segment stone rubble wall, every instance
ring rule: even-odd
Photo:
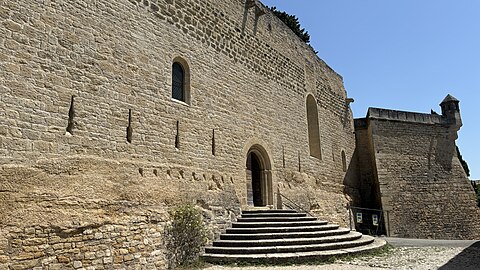
[[[87,162],[83,156],[81,160],[69,159],[67,163],[76,164],[76,168],[68,168],[67,164],[63,164],[64,171],[51,171],[58,168],[63,159],[51,159],[33,168],[23,168],[19,166],[6,166],[2,167],[0,180],[2,184],[0,215],[2,222],[0,230],[0,269],[116,269],[121,268],[164,269],[168,266],[167,253],[164,247],[164,229],[169,220],[168,208],[185,203],[195,203],[202,212],[205,221],[208,225],[208,237],[210,242],[229,226],[239,212],[239,202],[231,182],[220,182],[213,188],[209,182],[172,178],[167,176],[141,175],[135,170],[138,165],[126,161],[91,159]],[[81,168],[91,168],[91,171],[82,172]]]
[[[213,239],[246,205],[245,163],[248,149],[255,144],[263,145],[271,159],[274,188],[334,222],[347,225],[346,207],[350,200],[344,194],[345,173],[342,169],[341,151],[345,150],[349,164],[354,151],[353,121],[342,79],[269,11],[255,22],[254,9],[245,10],[244,0],[160,0],[146,1],[134,0],[14,1],[0,0],[0,163],[0,269],[55,268],[125,268],[163,269],[166,264],[161,238],[169,207],[190,201],[202,209]],[[191,101],[187,104],[171,100],[171,65],[178,56],[189,64]],[[314,95],[318,104],[322,160],[309,156],[306,109],[306,93]],[[132,111],[132,144],[126,140],[129,110]],[[72,134],[66,132],[73,96],[74,113]],[[177,120],[179,128],[179,147],[175,148]],[[215,156],[211,151],[213,130],[215,130]]]

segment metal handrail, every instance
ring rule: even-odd
[[[305,213],[312,217],[314,217],[310,212],[310,211],[305,210],[305,209],[296,203],[292,200],[287,197],[279,192],[273,192],[277,195],[281,195],[280,196],[285,199],[292,204],[297,208],[304,212]],[[283,205],[283,202],[282,203]]]
[[[385,211],[387,210],[379,209],[366,208],[358,207],[349,206],[346,208],[350,207],[348,208],[354,209],[365,210],[380,211]]]

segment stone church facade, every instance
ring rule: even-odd
[[[366,154],[377,166],[378,177],[362,178],[358,135],[349,105],[352,100],[346,95],[341,76],[334,71],[259,2],[234,0],[137,0],[102,1],[94,0],[54,1],[1,1],[0,10],[0,108],[0,269],[46,267],[50,269],[141,265],[147,269],[165,267],[162,237],[170,206],[192,202],[202,209],[213,238],[233,220],[240,210],[255,207],[280,207],[283,195],[318,216],[346,226],[349,221],[347,206],[362,202],[362,180],[381,187],[386,178],[380,177],[381,155]],[[371,113],[364,125],[357,125],[360,130],[374,130],[365,141],[376,143],[376,131],[389,133],[390,122]],[[453,165],[450,178],[442,178],[446,190],[451,177],[455,178],[459,191],[465,191],[465,205],[470,198],[470,190],[462,187],[462,175],[455,155],[450,155]],[[479,227],[472,224],[471,234],[455,235],[461,237],[478,237]],[[409,203],[393,204],[384,199],[375,201],[394,209]],[[437,172],[436,162],[428,171],[440,178],[440,172],[449,171],[448,166]],[[461,222],[478,216],[475,208]],[[392,189],[375,193],[378,198],[387,193],[395,195]],[[404,233],[399,214],[397,233]],[[439,145],[442,140],[434,140],[434,148]]]

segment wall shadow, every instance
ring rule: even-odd
[[[439,268],[439,270],[452,270],[456,269],[469,270],[476,270],[480,269],[480,241],[478,241],[466,248],[459,254],[452,259],[444,265]]]
[[[350,206],[361,206],[361,201],[360,186],[358,172],[357,149],[355,149],[353,154],[351,158],[343,180],[344,190],[344,194],[348,195],[352,201]]]

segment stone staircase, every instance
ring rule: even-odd
[[[206,248],[202,256],[205,261],[213,263],[266,263],[273,264],[278,263],[301,262],[312,260],[324,260],[334,256],[342,256],[355,253],[368,252],[384,246],[386,242],[382,240],[343,228],[325,221],[321,221],[304,213],[300,213],[293,210],[252,210],[243,212],[241,216],[225,233],[220,235],[220,240],[214,241],[213,246]]]

